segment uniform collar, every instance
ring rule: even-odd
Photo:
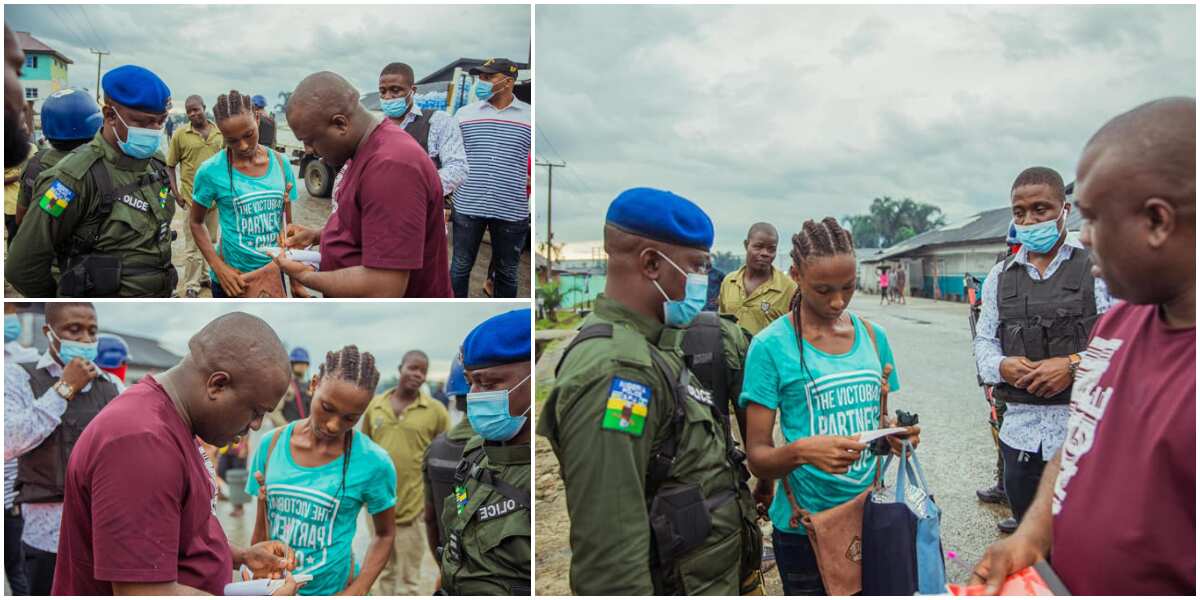
[[[104,160],[118,169],[138,173],[145,171],[150,159],[138,159],[128,156],[104,139],[102,133],[104,129],[103,126],[93,139],[91,143],[97,146],[102,153]],[[159,153],[156,151],[155,156]]]
[[[378,397],[380,401],[377,406],[381,409],[386,411],[390,415],[398,416],[393,409],[390,402],[391,395],[398,389],[398,385],[386,390]],[[413,401],[405,411],[406,413],[418,407],[428,407],[432,399],[423,389],[419,390],[417,398]]]
[[[774,291],[783,292],[786,286],[784,279],[787,277],[785,273],[771,265],[771,275],[768,280],[755,289],[754,294],[757,295],[762,291]],[[748,266],[744,264],[734,272],[734,280],[737,286],[743,291],[743,295],[745,295],[744,276]]]
[[[1068,236],[1065,242],[1059,248],[1055,257],[1052,258],[1052,262],[1057,259],[1066,260],[1070,259],[1075,249],[1083,249],[1082,244],[1076,239],[1072,239]],[[1013,265],[1029,266],[1029,258],[1029,253],[1026,247],[1022,246],[1009,264],[1007,268],[1013,268]]]
[[[208,137],[204,139],[212,138],[215,135],[221,135],[215,123],[206,120],[208,127]],[[193,133],[199,136],[201,134],[195,128],[193,124],[189,121],[183,130],[185,131]]]
[[[484,451],[487,456],[489,463],[493,465],[526,465],[530,464],[530,444],[501,445],[489,442],[483,444]]]
[[[618,323],[626,324],[631,327],[653,344],[657,344],[664,328],[664,324],[657,320],[637,313],[620,303],[601,294],[595,299],[595,314],[600,318]]]

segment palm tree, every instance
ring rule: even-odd
[[[281,114],[285,112],[287,104],[291,96],[292,92],[279,92],[277,97],[281,98],[281,102],[275,105],[275,112]]]

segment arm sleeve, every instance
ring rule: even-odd
[[[978,372],[983,381],[988,384],[997,384],[1002,382],[999,367],[1004,357],[998,337],[998,279],[1003,262],[994,267],[985,280],[982,291],[982,307],[980,317],[976,325],[976,336],[973,343]]]
[[[397,475],[394,464],[388,455],[381,449],[371,454],[374,461],[373,473],[364,492],[364,499],[367,511],[372,515],[377,514],[396,504]]]
[[[434,121],[441,121],[436,139],[436,151],[441,163],[441,168],[439,172],[443,190],[443,195],[450,195],[467,179],[469,172],[469,166],[460,128],[457,121],[452,117],[444,113],[439,113],[445,116],[435,116]]]
[[[168,436],[138,433],[111,440],[98,450],[92,475],[91,498],[92,542],[95,578],[102,581],[133,582],[168,582],[176,580],[180,537],[181,511],[185,495],[185,475],[187,469],[179,450]]]
[[[51,266],[55,260],[57,246],[66,242],[88,212],[88,186],[70,179],[59,179],[44,172],[39,178],[32,196],[30,209],[12,241],[5,264],[5,278],[25,297],[53,297],[57,295],[57,283],[51,273]],[[74,193],[73,198],[58,216],[52,216],[40,203],[54,182],[59,182]]]
[[[218,193],[216,186],[211,175],[212,169],[209,165],[214,164],[205,162],[197,171],[194,177],[192,196],[194,201],[198,204],[207,208],[212,208],[217,201]]]
[[[4,452],[6,461],[20,456],[35,448],[60,425],[62,414],[67,410],[67,401],[51,388],[41,397],[35,399],[29,383],[29,377],[22,367],[14,363],[5,365],[4,410],[4,425],[5,429]]]
[[[756,337],[752,341],[746,357],[742,390],[738,405],[745,408],[751,401],[772,410],[776,410],[780,402],[780,378],[775,362],[772,339]]]
[[[246,494],[252,497],[257,497],[259,490],[259,485],[255,476],[256,472],[263,471],[266,463],[266,456],[269,445],[273,437],[280,434],[281,429],[275,429],[263,435],[259,442],[258,446],[254,451],[252,456],[245,490]],[[277,444],[276,450],[280,449]]]
[[[368,268],[399,270],[418,270],[424,265],[425,223],[430,206],[427,186],[414,167],[394,160],[380,160],[375,163],[360,185],[359,196],[361,204],[362,264]]]
[[[898,373],[898,368],[889,339],[886,332],[882,326],[872,323],[876,331],[876,336],[880,346],[880,352],[883,364],[889,364],[893,366],[888,380],[889,388],[889,393],[899,392],[901,388]]]

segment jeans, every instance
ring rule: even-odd
[[[1024,515],[1031,505],[1038,488],[1046,463],[1041,454],[1041,448],[1034,452],[1028,452],[1015,449],[1001,441],[1001,450],[1004,460],[1004,472],[1003,477],[1007,494],[1014,518],[1020,523]]]
[[[453,257],[451,263],[451,279],[455,298],[465,298],[469,296],[470,275],[475,263],[479,247],[486,229],[490,233],[492,262],[495,266],[494,297],[503,298],[516,298],[520,259],[528,228],[527,221],[509,221],[471,216],[456,212],[453,216]]]
[[[52,585],[56,563],[56,554],[43,551],[22,543],[25,560],[25,574],[28,581],[30,595],[37,596],[51,596]]]
[[[774,528],[772,538],[775,555],[785,595],[802,595],[809,596],[828,595],[821,579],[814,551],[807,535],[786,533]]]
[[[14,515],[6,511],[5,516],[4,539],[4,568],[9,585],[14,596],[24,596],[29,594],[29,586],[25,571],[23,548],[21,541],[23,526],[23,518],[18,514]]]

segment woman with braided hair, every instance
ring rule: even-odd
[[[250,97],[234,90],[219,96],[213,110],[215,122],[224,140],[225,149],[202,163],[195,176],[192,206],[189,215],[189,226],[197,246],[211,268],[213,297],[238,297],[247,289],[244,274],[271,264],[271,257],[260,248],[281,246],[284,214],[291,223],[291,201],[297,198],[295,175],[286,160],[278,153],[259,143],[257,123]],[[218,210],[220,226],[219,252],[208,234],[204,219],[209,210]]]
[[[787,595],[822,595],[826,593],[806,531],[793,517],[803,510],[815,514],[853,499],[872,484],[877,458],[856,440],[859,433],[879,428],[881,395],[900,390],[892,353],[885,330],[847,311],[856,287],[857,269],[852,236],[832,216],[819,221],[808,220],[792,239],[790,276],[798,285],[789,315],[774,321],[754,337],[747,356],[743,391],[738,403],[747,408],[747,446],[750,469],[760,478],[780,480],[768,511],[773,524],[773,542],[784,590]],[[771,438],[778,413],[786,444],[775,448]],[[919,429],[914,427],[903,435],[916,445]],[[889,438],[898,449],[898,439]]]
[[[305,595],[367,595],[390,556],[393,547],[396,470],[387,452],[354,428],[370,403],[380,376],[373,356],[350,344],[337,352],[329,352],[315,379],[310,416],[264,435],[254,455],[251,470],[255,475],[247,484],[246,493],[259,498],[253,540],[281,540],[296,551],[297,574],[310,574],[314,579],[300,591]],[[358,514],[365,507],[374,524],[372,540],[361,565],[354,560],[351,544],[355,536]]]

